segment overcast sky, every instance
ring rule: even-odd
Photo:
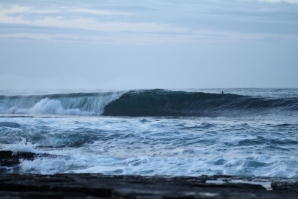
[[[148,88],[182,89],[195,88],[236,88],[259,87],[293,87],[298,88],[298,0],[99,0],[79,0],[67,1],[47,0],[43,1],[31,0],[23,1],[1,0],[0,5],[0,89],[125,89]]]

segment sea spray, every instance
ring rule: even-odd
[[[0,114],[41,114],[64,115],[101,115],[103,111],[105,106],[111,102],[117,99],[121,96],[122,92],[107,92],[105,93],[74,93],[60,94],[38,95],[24,95],[4,96],[0,96]]]

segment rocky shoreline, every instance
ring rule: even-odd
[[[226,198],[245,199],[249,198],[288,199],[293,199],[298,198],[298,179],[266,178],[237,177],[233,176],[210,176],[188,177],[154,176],[116,176],[96,174],[58,174],[54,175],[14,174],[0,174],[0,198],[94,198],[112,198],[135,199],[156,198],[173,199],[184,198],[182,199],[209,198],[214,198],[219,199]],[[266,183],[270,185],[269,187],[264,186]]]
[[[140,176],[89,174],[57,174],[53,175],[19,174],[8,173],[3,171],[0,175],[0,198],[18,198],[22,199],[33,198],[102,198],[143,199],[155,198],[164,199],[176,199],[180,198],[187,199],[203,198],[220,199],[226,198],[245,199],[250,198],[281,199],[294,199],[298,198],[298,178],[281,178],[259,177],[225,176],[226,175],[187,177],[161,176]],[[20,159],[32,159],[37,155],[30,153],[15,153],[8,151],[2,151],[0,154],[0,164],[2,167],[11,166],[17,166]],[[38,154],[43,156],[48,154]]]

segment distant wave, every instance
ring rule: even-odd
[[[271,111],[298,111],[298,98],[282,99],[276,98],[272,99],[232,94],[217,94],[198,92],[172,91],[156,89],[154,90],[136,90],[125,92],[88,93],[56,94],[47,95],[15,96],[0,96],[0,114],[41,114],[74,115],[93,115],[116,116],[205,116],[236,115],[246,113],[254,113],[256,114]]]

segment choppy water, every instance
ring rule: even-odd
[[[187,176],[223,174],[233,175],[258,176],[298,177],[298,89],[225,89],[223,95],[219,89],[207,89],[203,90],[174,91],[162,90],[142,90],[111,92],[84,92],[62,91],[56,92],[26,91],[0,91],[0,146],[2,150],[23,151],[52,154],[56,156],[38,157],[33,161],[23,160],[18,168],[2,167],[3,171],[8,172],[49,174],[58,173],[90,173],[148,175],[179,175]]]

